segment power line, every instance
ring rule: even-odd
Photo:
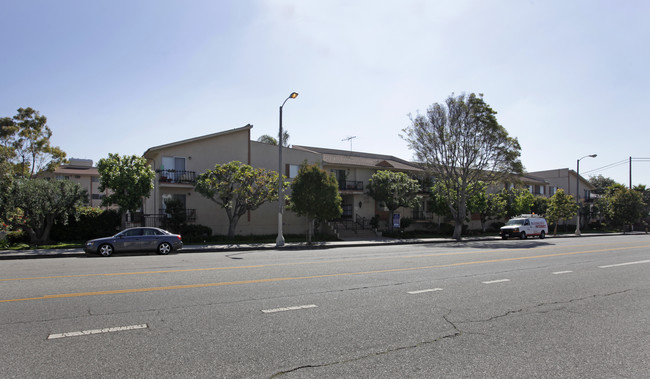
[[[595,172],[602,171],[612,168],[620,166],[626,164],[628,164],[629,159],[625,159],[623,160],[618,162],[612,163],[602,167],[590,170],[583,172],[583,174],[587,174]]]

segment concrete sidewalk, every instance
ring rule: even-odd
[[[284,247],[276,248],[275,244],[249,244],[215,245],[208,244],[202,245],[187,245],[179,252],[184,253],[224,253],[236,251],[267,250],[276,250],[319,249],[368,246],[381,246],[415,244],[446,243],[456,242],[460,243],[482,241],[501,241],[499,236],[487,236],[485,237],[465,237],[459,242],[450,238],[395,239],[385,239],[350,241],[340,241],[318,242],[310,244],[304,243],[286,243]],[[71,249],[44,249],[22,250],[0,250],[0,260],[13,259],[47,258],[68,257],[87,257],[82,248],[75,248]],[[573,234],[566,234],[546,237],[551,240],[555,238],[572,238],[606,236],[646,234],[642,232],[625,233],[588,233],[577,236]],[[539,240],[531,238],[528,240]]]

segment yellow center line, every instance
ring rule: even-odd
[[[47,295],[28,298],[0,300],[0,303],[50,299],[119,294],[186,289],[201,288],[234,285],[253,284],[299,280],[353,276],[386,273],[401,272],[470,265],[536,259],[594,253],[607,252],[637,248],[648,248],[650,245],[626,247],[582,251],[519,257],[504,258],[476,261],[461,262],[446,264],[415,267],[341,273],[325,274],[308,276],[284,277],[211,283],[156,287],[114,290],[60,294]]]
[[[173,273],[194,272],[228,270],[276,267],[285,267],[302,265],[323,264],[372,260],[402,259],[421,258],[462,255],[468,255],[498,253],[510,253],[515,252],[530,251],[530,248],[518,248],[514,249],[476,250],[468,251],[425,254],[375,257],[367,257],[304,262],[267,264],[225,267],[215,267],[188,269],[158,270],[150,271],[111,273],[78,274],[70,275],[47,276],[18,278],[0,278],[0,282],[52,279],[92,277],[106,277]],[[555,246],[537,248],[537,250],[544,250],[555,249]],[[586,246],[590,245],[573,245],[566,247]],[[618,247],[623,244],[617,244]],[[629,247],[633,249],[638,247]]]

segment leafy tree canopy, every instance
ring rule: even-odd
[[[102,199],[102,205],[110,205],[115,204],[119,206],[121,213],[128,211],[134,212],[141,207],[143,199],[149,196],[153,187],[153,181],[155,177],[155,173],[151,168],[144,157],[140,157],[135,155],[127,155],[121,156],[117,154],[110,153],[108,157],[100,159],[97,166],[100,176],[99,190],[102,191],[109,189],[110,193]]]
[[[256,140],[259,142],[265,143],[277,146],[278,144],[278,140],[274,137],[270,135],[266,134],[261,136]],[[289,133],[285,130],[283,130],[283,132],[282,143],[284,147],[288,147],[289,146],[288,141],[290,137]]]
[[[234,237],[235,229],[240,217],[248,211],[254,211],[266,202],[278,200],[278,173],[260,168],[255,168],[237,161],[224,164],[217,164],[213,170],[208,170],[198,176],[195,189],[200,194],[216,203],[226,211],[229,221],[228,237]]]
[[[530,191],[524,188],[512,188],[503,190],[498,194],[505,203],[505,217],[513,217],[518,215],[531,213],[532,208],[535,203],[535,196],[530,193]]]
[[[421,189],[417,180],[410,178],[406,173],[384,170],[375,172],[369,181],[369,195],[379,202],[383,202],[391,213],[391,221],[393,213],[400,207],[413,207],[417,202],[417,197]],[[390,224],[392,228],[392,223],[388,223]]]
[[[578,205],[576,202],[574,197],[565,193],[563,189],[559,189],[550,199],[548,206],[546,215],[549,222],[555,223],[555,227],[554,234],[557,234],[557,226],[560,220],[567,220],[575,216],[578,210]]]
[[[623,188],[615,191],[608,196],[611,205],[610,212],[610,216],[615,226],[616,225],[621,226],[638,222],[642,218],[648,214],[644,214],[647,205],[643,202],[643,194],[639,191],[632,189]]]
[[[604,195],[610,186],[618,184],[616,181],[610,178],[603,177],[601,174],[597,176],[591,177],[589,179],[590,184],[595,187],[592,193],[600,195]]]
[[[29,108],[19,108],[17,114],[11,118],[7,117],[0,118],[0,174],[15,176],[23,178],[32,178],[39,172],[43,170],[52,170],[65,161],[66,154],[58,147],[51,145],[50,140],[52,132],[47,123],[47,118],[34,109]]]
[[[309,165],[305,163],[301,166],[297,176],[294,179],[291,185],[292,189],[291,200],[291,209],[299,215],[306,215],[310,221],[308,239],[311,243],[312,227],[313,220],[317,219],[323,221],[334,219],[340,217],[342,213],[342,209],[341,205],[342,201],[338,188],[338,183],[334,175],[329,173],[321,168],[316,164]]]
[[[483,96],[473,93],[469,95],[449,96],[444,104],[436,103],[429,107],[425,115],[411,116],[411,126],[403,130],[403,137],[415,153],[416,158],[425,164],[430,173],[445,182],[449,199],[457,199],[457,206],[451,211],[455,221],[454,238],[460,239],[468,201],[479,188],[471,185],[480,181],[488,183],[497,182],[513,174],[518,174],[524,170],[519,158],[520,154],[520,146],[516,138],[510,137],[505,129],[496,120],[496,112],[484,102]]]
[[[14,229],[23,229],[28,233],[32,244],[43,244],[48,242],[52,226],[56,221],[67,223],[69,216],[77,216],[77,208],[88,202],[88,194],[80,185],[66,180],[57,181],[41,179],[17,179],[9,191],[11,195],[0,204],[0,217]]]

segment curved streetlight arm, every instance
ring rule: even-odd
[[[284,101],[280,107],[281,109],[289,99],[293,99],[297,97],[298,95],[298,93],[296,92],[292,92]]]

